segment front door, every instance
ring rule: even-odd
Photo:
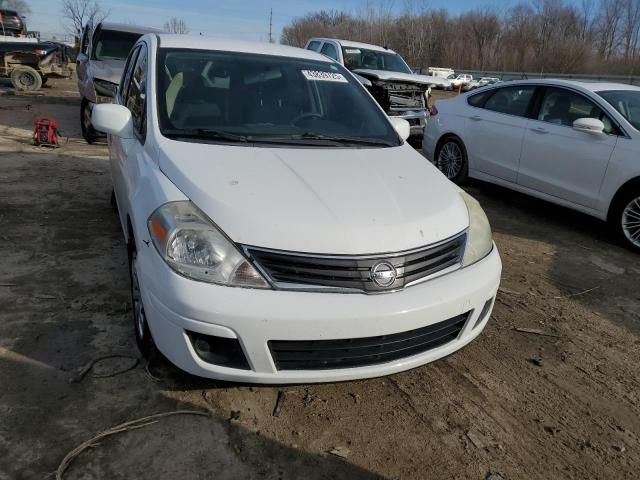
[[[80,46],[76,61],[76,72],[78,83],[78,88],[81,98],[93,98],[93,94],[89,90],[88,84],[90,59],[91,35],[92,28],[89,23],[84,29],[82,34]]]
[[[537,116],[530,120],[527,125],[518,175],[518,184],[537,191],[590,208],[596,207],[600,190],[610,158],[617,142],[619,132],[606,114],[592,101],[582,94],[565,88],[551,87],[545,89],[544,95]],[[573,129],[573,121],[585,117],[601,119],[606,126],[603,133],[586,133]]]

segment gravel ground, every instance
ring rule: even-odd
[[[79,138],[79,107],[73,81],[57,80],[40,96],[0,95],[0,384],[0,479],[41,479],[54,472],[67,452],[101,431],[125,421],[165,411],[192,409],[208,412],[211,417],[177,416],[99,441],[99,445],[81,454],[66,472],[64,479],[184,478],[353,479],[361,478],[544,479],[635,479],[640,468],[640,258],[618,246],[600,222],[580,214],[486,184],[474,183],[466,187],[487,210],[504,264],[502,287],[492,319],[482,335],[465,349],[441,361],[391,377],[355,382],[312,386],[256,387],[218,383],[189,376],[162,362],[149,365],[150,376],[142,362],[120,375],[102,377],[133,366],[130,358],[102,360],[81,380],[72,382],[78,370],[96,358],[109,354],[138,355],[133,341],[126,253],[116,216],[109,205],[110,184],[106,145],[87,146]],[[55,117],[69,142],[54,152],[29,145],[33,121],[39,115]],[[272,415],[279,392],[284,394],[279,417]]]

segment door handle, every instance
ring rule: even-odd
[[[540,134],[547,134],[548,132],[549,131],[545,129],[540,127],[535,127],[537,128],[531,128],[532,131],[537,133]]]
[[[470,120],[477,121],[481,121],[482,119],[483,118],[477,115],[475,115],[470,117],[469,116]]]

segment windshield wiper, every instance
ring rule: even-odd
[[[216,140],[221,140],[241,143],[245,143],[249,140],[246,136],[223,131],[222,130],[206,129],[199,128],[201,129],[166,129],[161,132],[167,137],[200,138]]]
[[[367,137],[351,136],[345,136],[329,135],[307,132],[300,134],[283,135],[281,136],[249,137],[253,140],[254,138],[259,141],[269,140],[287,142],[287,141],[298,142],[308,140],[314,140],[330,142],[337,145],[351,144],[356,145],[387,146],[397,146],[395,143],[384,140]]]
[[[215,140],[220,140],[241,143],[278,143],[282,144],[291,143],[299,144],[311,140],[313,140],[330,143],[334,145],[343,145],[347,144],[354,145],[385,146],[391,147],[397,145],[392,142],[367,137],[351,136],[340,136],[319,134],[307,132],[301,134],[281,135],[242,135],[220,130],[208,129],[166,129],[161,132],[167,137],[190,138],[199,138]]]

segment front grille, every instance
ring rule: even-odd
[[[419,354],[444,345],[456,339],[462,330],[469,315],[468,313],[428,326],[400,333],[363,338],[331,340],[291,341],[279,341],[273,340],[268,342],[272,357],[278,370],[315,370],[359,367],[389,362]]]
[[[262,249],[254,247],[244,247],[246,252],[261,270],[271,281],[277,289],[326,289],[372,293],[397,290],[446,270],[460,265],[466,242],[466,234],[463,233],[441,243],[406,252],[382,255],[356,256],[299,254],[295,253]],[[395,277],[392,282],[375,282],[372,277],[372,271],[382,263],[391,265],[395,271]]]
[[[413,111],[425,109],[425,98],[424,94],[426,87],[409,84],[393,84],[388,86],[387,91],[389,96],[390,106],[390,112],[396,112]]]

